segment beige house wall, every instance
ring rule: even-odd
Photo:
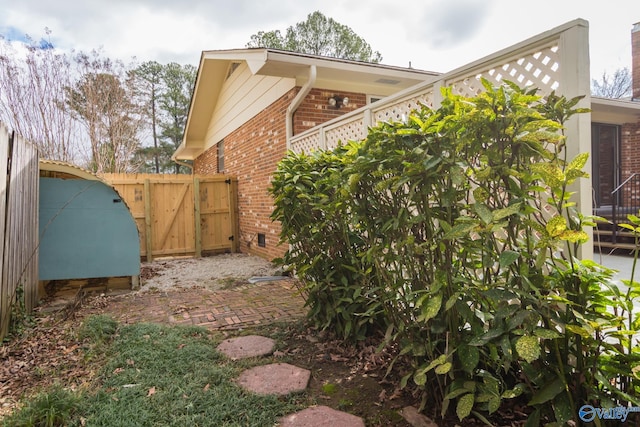
[[[228,78],[223,85],[216,107],[209,122],[204,145],[205,151],[214,146],[226,136],[239,128],[295,87],[295,79],[256,75],[252,74],[246,62],[242,62]]]

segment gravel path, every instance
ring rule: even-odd
[[[246,282],[250,277],[259,276],[271,276],[276,274],[277,267],[262,258],[245,254],[225,254],[200,258],[190,258],[166,260],[158,260],[151,263],[143,263],[141,270],[141,291],[158,290],[164,290],[175,287],[189,288],[196,286],[215,290]]]

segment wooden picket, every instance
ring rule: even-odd
[[[140,236],[141,256],[149,261],[156,257],[181,256],[200,256],[204,254],[220,252],[238,252],[237,200],[237,179],[224,175],[205,176],[191,175],[123,174],[103,174],[102,178],[116,189],[131,211],[137,224]]]
[[[0,124],[0,329],[0,341],[5,337],[9,329],[12,309],[18,306],[30,314],[37,301],[38,277],[38,224],[39,178],[38,153],[36,147],[18,136],[10,133],[7,128]]]

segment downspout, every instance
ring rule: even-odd
[[[186,163],[182,161],[178,160],[174,158],[175,159],[172,159],[175,163],[181,166],[183,166],[191,170],[191,174],[193,174],[193,165],[191,164]]]
[[[290,141],[293,136],[293,115],[304,99],[310,91],[315,83],[317,75],[317,70],[315,65],[311,65],[310,68],[308,81],[304,84],[287,109],[286,116],[286,142],[287,150],[291,150],[291,143]]]

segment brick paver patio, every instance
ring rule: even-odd
[[[212,291],[204,288],[175,288],[165,291],[139,292],[110,297],[108,310],[120,323],[151,322],[202,326],[214,330],[236,329],[281,321],[301,319],[305,315],[304,300],[292,279],[241,285],[230,289]],[[88,311],[102,311],[98,308],[93,308]]]

